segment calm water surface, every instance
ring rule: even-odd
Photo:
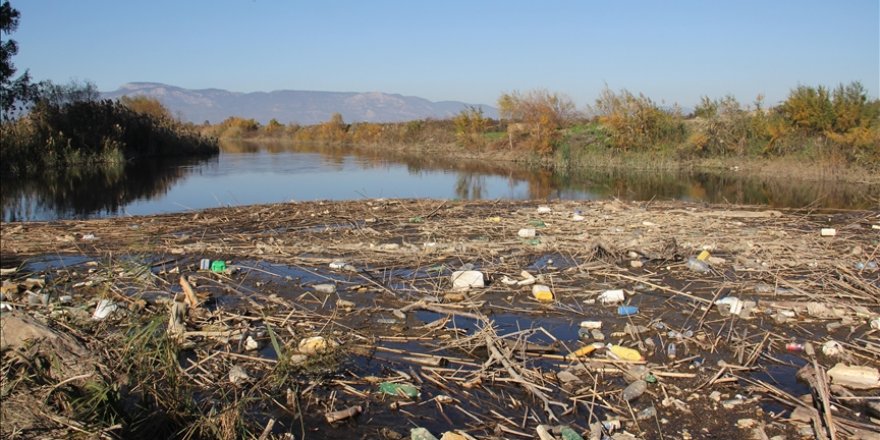
[[[330,149],[313,146],[238,143],[224,145],[220,154],[211,158],[143,161],[108,170],[72,169],[44,176],[40,179],[22,180],[4,176],[0,193],[3,221],[42,220],[137,215],[186,211],[214,207],[292,201],[376,198],[545,199],[576,199],[681,200],[717,203],[759,204],[777,207],[852,208],[876,208],[880,187],[868,185],[750,177],[740,174],[630,172],[591,170],[575,174],[516,168],[509,165],[478,162],[457,163],[436,158],[416,157],[386,157],[376,154],[354,154],[345,149]]]

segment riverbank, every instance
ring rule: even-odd
[[[544,157],[521,150],[512,149],[501,143],[481,148],[466,148],[454,142],[432,142],[357,144],[298,143],[291,140],[268,137],[249,138],[220,138],[221,148],[225,151],[241,151],[242,147],[233,145],[269,146],[271,151],[280,151],[302,145],[309,145],[313,151],[326,151],[347,152],[365,156],[388,156],[398,158],[417,158],[426,163],[475,163],[494,164],[501,168],[520,167],[526,169],[543,169],[574,174],[589,170],[615,170],[638,171],[732,173],[752,177],[789,178],[810,181],[833,181],[869,184],[880,184],[880,172],[872,168],[807,155],[763,158],[743,157],[682,158],[666,152],[617,151],[598,145],[582,145],[564,158],[563,151],[552,157]]]
[[[627,431],[637,438],[686,438],[823,437],[832,426],[838,438],[866,438],[878,429],[876,408],[864,397],[880,384],[870,381],[867,391],[841,381],[842,367],[866,366],[869,381],[880,364],[875,319],[880,313],[880,272],[876,267],[880,219],[876,211],[812,212],[669,202],[458,202],[438,200],[363,200],[247,206],[145,217],[0,224],[4,292],[2,429],[5,435],[148,438],[152,436],[245,437],[345,438],[350,437],[401,438],[418,425],[437,435],[452,430],[465,438],[520,438],[534,436],[540,425],[565,425],[580,434]],[[455,270],[476,270],[469,289],[454,289]],[[569,353],[598,342],[636,351],[605,348]],[[618,289],[622,290],[624,303],[599,301]],[[24,344],[21,334],[45,336],[44,342]],[[216,271],[199,269],[201,259],[213,260]]]

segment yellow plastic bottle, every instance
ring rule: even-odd
[[[628,361],[640,361],[644,360],[644,358],[639,351],[629,348],[617,345],[608,344],[607,347],[608,351],[615,357],[618,359]]]
[[[575,351],[570,353],[566,359],[573,360],[579,357],[584,357],[588,356],[593,352],[598,349],[604,347],[604,345],[600,343],[594,343],[582,347]]]
[[[538,301],[543,302],[551,302],[554,300],[554,296],[550,288],[544,285],[537,284],[533,286],[532,291],[533,295]]]

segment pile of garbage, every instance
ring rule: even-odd
[[[124,219],[2,224],[2,276],[3,434],[49,432],[126,438],[147,435],[201,437],[446,439],[495,438],[585,439],[684,438],[873,438],[880,425],[880,269],[880,213],[868,211],[817,213],[771,211],[747,207],[704,207],[681,203],[567,202],[552,203],[374,200],[267,205]]]

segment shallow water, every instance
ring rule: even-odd
[[[44,220],[154,214],[195,210],[214,207],[310,200],[344,200],[368,198],[513,199],[569,199],[588,200],[618,198],[626,200],[680,200],[715,203],[755,204],[776,207],[844,208],[870,208],[878,205],[870,195],[880,193],[878,186],[831,181],[802,181],[795,179],[757,178],[738,173],[693,173],[604,170],[599,169],[568,173],[518,167],[511,164],[473,161],[459,162],[433,157],[392,157],[377,153],[354,153],[350,149],[297,145],[226,143],[219,155],[208,158],[166,159],[130,163],[112,170],[71,169],[27,180],[4,176],[0,200],[3,221]]]

